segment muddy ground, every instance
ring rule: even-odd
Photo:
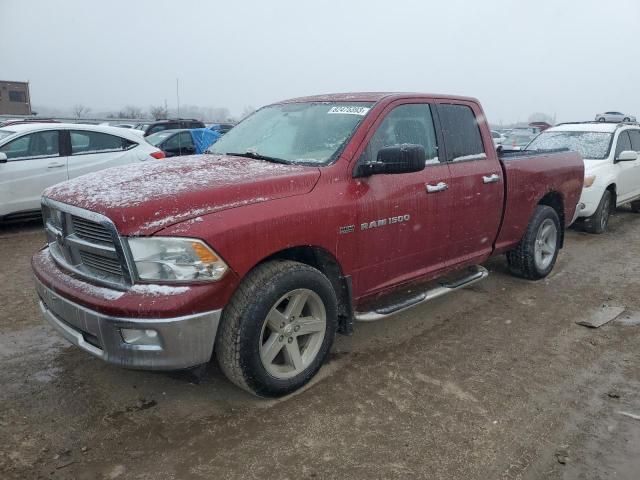
[[[0,228],[0,478],[152,479],[297,478],[560,479],[640,479],[640,216],[621,210],[612,220],[609,233],[598,237],[571,230],[552,276],[535,284],[509,276],[503,257],[488,262],[492,274],[486,281],[380,323],[357,324],[354,337],[339,337],[331,357],[314,382],[302,392],[282,400],[259,400],[229,384],[215,367],[198,386],[188,376],[123,370],[106,364],[65,343],[39,318],[28,259],[44,242],[39,224]],[[618,319],[596,330],[574,323],[589,316],[603,304],[624,306],[626,310]]]

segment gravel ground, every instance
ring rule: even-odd
[[[111,479],[298,478],[559,479],[638,479],[640,473],[640,216],[621,210],[612,219],[609,233],[597,237],[571,230],[554,272],[545,280],[533,283],[510,277],[503,257],[486,264],[492,273],[486,281],[378,323],[357,324],[354,337],[339,337],[330,359],[313,383],[301,392],[280,400],[258,400],[230,385],[215,366],[198,386],[188,375],[129,371],[105,364],[66,344],[39,317],[28,259],[45,241],[39,224],[0,227],[1,299],[0,313],[0,479]],[[603,304],[624,306],[626,310],[619,318],[595,330],[575,324],[596,312]]]

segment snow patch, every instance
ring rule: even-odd
[[[152,284],[138,284],[133,286],[130,290],[133,292],[147,295],[156,296],[176,295],[188,292],[191,288],[187,286],[178,287],[172,286]]]

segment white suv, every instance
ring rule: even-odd
[[[583,217],[585,230],[594,233],[601,233],[606,230],[610,213],[617,206],[629,204],[634,212],[640,212],[640,125],[597,123],[586,122],[563,124],[546,130],[537,137],[527,146],[527,150],[545,150],[563,148],[577,151],[584,157],[585,171],[584,185],[578,209],[578,217]]]
[[[8,126],[0,129],[0,221],[25,219],[32,217],[40,211],[40,198],[44,189],[50,186],[87,173],[111,167],[160,158],[165,158],[163,152],[147,143],[138,133],[115,127],[90,125],[55,123],[29,123]]]

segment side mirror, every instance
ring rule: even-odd
[[[638,153],[634,151],[630,150],[626,150],[621,152],[616,159],[617,163],[619,161],[634,161],[638,159]]]
[[[377,160],[373,162],[369,162],[359,165],[355,173],[354,177],[364,177],[376,174],[397,174],[417,172],[425,169],[426,153],[423,145],[411,144],[400,144],[381,148],[378,152]]]
[[[6,163],[8,162],[8,158],[5,152],[0,152],[0,163]]]

